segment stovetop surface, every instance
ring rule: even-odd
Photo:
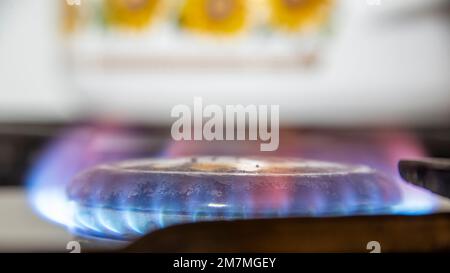
[[[73,240],[73,236],[62,226],[56,225],[41,218],[32,210],[27,201],[25,190],[20,187],[2,187],[0,190],[0,217],[1,221],[0,228],[0,252],[24,252],[35,251],[42,252],[49,251],[66,252],[66,246],[69,241]]]

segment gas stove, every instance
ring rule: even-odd
[[[80,243],[82,251],[217,252],[367,252],[380,243],[382,251],[436,251],[449,249],[450,203],[447,198],[405,182],[400,176],[397,165],[400,159],[409,158],[421,159],[427,156],[447,157],[449,130],[395,130],[387,128],[343,129],[305,129],[285,128],[280,131],[280,149],[269,157],[258,150],[258,143],[240,142],[173,141],[167,133],[168,129],[116,123],[95,122],[73,125],[1,125],[1,145],[5,161],[15,163],[2,166],[2,190],[4,206],[14,206],[24,213],[22,224],[16,220],[6,224],[0,238],[6,246],[15,246],[18,251],[37,250],[40,243],[41,251],[67,252],[72,242]],[[288,164],[294,164],[300,158],[306,158],[308,164],[320,162],[329,171],[337,166],[347,170],[344,182],[352,181],[352,173],[364,173],[365,178],[353,178],[359,181],[368,180],[367,171],[382,175],[386,185],[376,190],[381,180],[376,179],[362,188],[357,183],[337,190],[330,186],[336,174],[314,170],[306,180],[317,179],[324,187],[309,191],[293,189],[289,181],[283,180],[284,187],[273,190],[254,190],[236,189],[235,194],[226,194],[227,189],[217,193],[219,197],[208,199],[203,191],[197,192],[194,181],[191,187],[192,195],[179,185],[172,188],[187,194],[180,196],[168,195],[164,202],[148,204],[132,202],[130,198],[95,198],[84,204],[74,197],[85,191],[95,197],[99,190],[113,188],[107,181],[117,180],[116,167],[138,173],[149,166],[161,164],[169,166],[184,160],[199,167],[203,173],[211,171],[204,160],[228,160],[239,160],[240,175],[252,175],[255,168],[263,166],[274,157]],[[86,170],[100,165],[113,167],[113,174],[102,179],[87,176],[90,187],[71,191],[70,186],[76,176]],[[211,179],[198,178],[198,168],[182,170],[184,175],[197,175],[197,183],[210,183]],[[46,227],[33,233],[15,227],[26,224],[31,228]],[[120,188],[121,196],[133,196],[129,188]],[[14,244],[14,236],[21,237],[22,244]],[[34,213],[30,213],[26,204],[33,208]],[[4,185],[15,185],[14,190]],[[47,220],[38,220],[36,214]],[[131,181],[139,180],[132,176]]]

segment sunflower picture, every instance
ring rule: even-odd
[[[63,25],[63,31],[67,33],[71,33],[75,31],[78,25],[80,17],[80,8],[74,5],[72,6],[64,4],[63,6],[62,4],[63,10],[63,16],[64,20]]]
[[[329,16],[333,0],[267,0],[270,1],[271,13],[271,24],[275,27],[288,31],[300,31],[309,28],[317,27],[323,24]]]
[[[247,14],[246,0],[185,0],[184,5],[182,6],[180,18],[180,26],[183,28],[198,32],[210,34],[233,34],[242,30],[245,25]]]
[[[107,24],[120,26],[128,28],[136,29],[140,29],[144,28],[148,26],[155,15],[161,0],[104,0],[105,15],[105,19]]]

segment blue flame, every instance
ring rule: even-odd
[[[76,218],[75,205],[66,197],[66,186],[75,175],[84,169],[98,164],[131,158],[150,156],[154,153],[152,143],[149,143],[147,136],[143,136],[127,127],[123,127],[111,124],[81,126],[66,130],[59,136],[48,144],[44,149],[29,172],[27,180],[27,187],[28,199],[33,209],[41,216],[51,221],[65,226],[71,229],[77,228],[77,220],[79,225],[93,230],[101,233],[100,227],[90,226],[88,222]]]
[[[201,195],[195,195],[194,202],[188,206],[183,214],[166,209],[158,200],[152,200],[154,211],[142,211],[126,208],[118,210],[99,206],[84,206],[68,200],[66,193],[66,185],[77,173],[84,169],[98,164],[118,160],[146,156],[150,153],[142,153],[146,144],[136,140],[135,135],[125,134],[123,130],[85,127],[68,130],[56,140],[50,144],[31,170],[28,181],[28,187],[29,199],[34,209],[40,214],[52,221],[65,226],[69,229],[94,235],[122,239],[126,239],[138,237],[153,230],[172,225],[187,222],[254,218],[304,216],[312,216],[316,217],[363,214],[389,214],[412,215],[426,214],[434,211],[439,203],[438,199],[428,192],[402,182],[399,177],[394,177],[402,194],[401,202],[390,207],[357,205],[357,198],[352,188],[344,188],[340,194],[346,198],[341,206],[330,208],[327,201],[318,189],[312,189],[305,206],[293,213],[289,206],[289,198],[298,198],[298,196],[279,196],[280,210],[261,215],[255,215],[245,207],[237,209],[233,206],[235,198],[246,198],[252,202],[252,196],[230,196],[226,202],[214,202],[202,199]],[[382,195],[374,189],[371,198],[372,204],[383,204]],[[105,139],[120,141],[120,145],[105,145]],[[206,201],[199,206],[200,201]],[[116,150],[120,146],[120,150]]]
[[[378,209],[368,206],[356,211],[356,206],[345,204],[349,207],[342,206],[333,211],[321,210],[299,211],[293,214],[290,214],[283,211],[261,215],[232,214],[229,209],[229,204],[213,203],[206,205],[213,210],[193,211],[187,214],[183,214],[166,211],[162,209],[151,211],[140,211],[128,209],[119,210],[101,207],[92,207],[79,205],[75,213],[77,221],[76,226],[78,231],[87,234],[118,239],[133,239],[160,228],[182,223],[202,221],[229,220],[252,218],[262,218],[285,217],[308,216],[320,217],[335,216],[362,215],[388,214],[405,215],[418,215],[432,213],[435,209],[437,204],[437,200],[434,195],[405,184],[402,184],[404,196],[403,201],[396,205]],[[225,209],[226,213],[217,213],[217,209],[221,210]]]
[[[432,213],[439,207],[440,203],[439,197],[426,190],[417,187],[403,182],[398,182],[400,183],[403,197],[401,202],[389,209],[389,214],[408,215],[422,215]]]

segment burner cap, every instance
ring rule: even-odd
[[[369,167],[338,164],[334,163],[286,158],[263,158],[251,157],[247,158],[221,157],[192,157],[188,158],[136,160],[98,166],[79,174],[68,187],[68,198],[75,203],[82,221],[95,221],[92,211],[97,209],[115,215],[125,212],[129,216],[138,217],[137,222],[148,225],[155,216],[177,222],[200,220],[255,218],[290,216],[347,214],[365,213],[379,211],[397,203],[400,199],[400,193],[395,183]]]

